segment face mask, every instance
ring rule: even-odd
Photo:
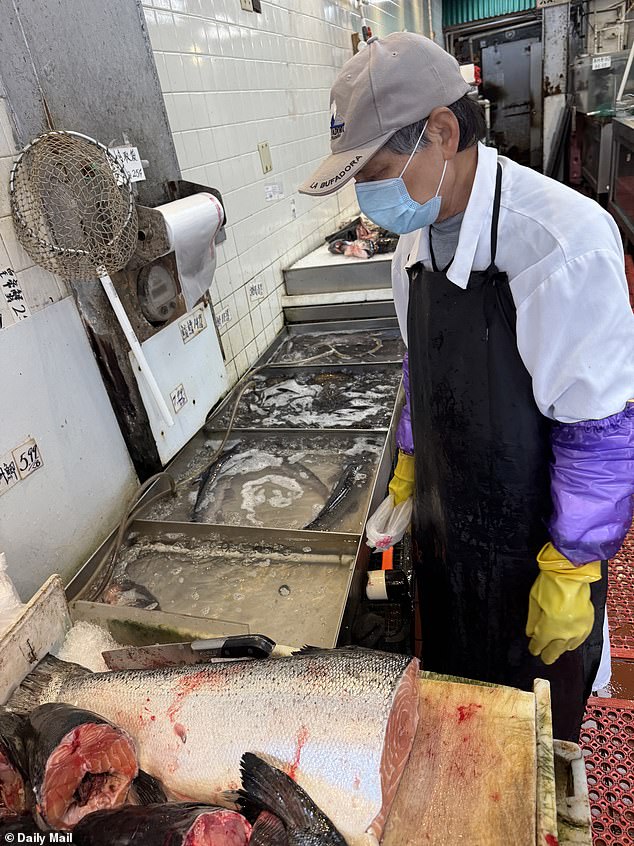
[[[402,178],[414,155],[427,126],[427,121],[406,164],[398,178],[379,180],[373,182],[357,183],[355,188],[360,210],[375,223],[385,229],[398,234],[405,234],[428,226],[435,222],[440,212],[442,198],[439,194],[446,170],[447,161],[445,161],[440,181],[435,196],[421,205],[411,197]]]

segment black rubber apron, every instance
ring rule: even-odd
[[[586,700],[599,667],[607,578],[591,587],[597,616],[591,637],[577,651],[565,653],[551,668],[530,655],[525,630],[530,589],[539,573],[535,555],[549,539],[545,526],[551,510],[549,469],[551,422],[540,413],[534,401],[531,378],[521,359],[516,340],[516,313],[507,275],[495,265],[502,171],[498,164],[491,234],[491,263],[485,271],[472,271],[465,291],[450,281],[444,271],[428,271],[418,262],[409,272],[408,340],[412,422],[415,451],[416,491],[412,530],[421,619],[423,665],[426,670],[530,689],[535,677],[551,681],[555,737],[577,740]]]

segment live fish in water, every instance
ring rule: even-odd
[[[301,786],[350,844],[366,841],[366,832],[380,837],[412,745],[418,721],[418,661],[404,656],[351,648],[317,651],[292,657],[151,670],[93,674],[48,658],[30,674],[10,702],[14,710],[29,709],[35,702],[62,699],[79,708],[97,708],[102,717],[120,726],[137,741],[142,769],[161,780],[169,794],[182,800],[220,802],[225,791],[240,787],[242,754],[251,750],[269,757]]]
[[[354,488],[357,476],[361,468],[358,464],[351,463],[346,466],[341,477],[335,486],[318,515],[303,528],[308,529],[315,529],[328,517],[334,513],[338,509]]]
[[[263,823],[256,836],[261,837],[262,844],[268,842],[261,833],[262,829],[268,829],[270,840],[280,840],[279,826],[276,819],[282,822],[286,832],[288,846],[346,846],[346,842],[330,820],[317,806],[303,789],[296,784],[287,774],[270,765],[254,754],[246,753],[242,760],[242,789],[240,793],[244,799],[269,811],[274,817]]]
[[[250,843],[251,825],[241,814],[222,808],[194,803],[170,803],[143,807],[125,806],[114,810],[97,812],[83,819],[73,831],[73,842],[81,846],[163,846],[246,846]]]
[[[147,588],[128,579],[121,579],[113,582],[105,589],[100,600],[108,605],[139,608],[147,610],[160,610],[160,605],[157,599]]]
[[[201,522],[202,518],[200,512],[202,503],[205,499],[207,491],[212,488],[222,470],[240,448],[240,441],[229,449],[225,451],[213,462],[209,465],[199,478],[199,486],[197,495],[192,512],[192,520],[196,522]]]

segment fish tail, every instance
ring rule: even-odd
[[[241,795],[280,818],[286,827],[301,829],[307,826],[313,818],[314,804],[302,788],[283,772],[251,753],[245,753],[241,760],[242,786]]]
[[[17,713],[28,713],[43,703],[56,701],[58,694],[65,683],[75,676],[91,675],[91,671],[77,664],[63,661],[48,654],[26,677],[10,697],[6,705],[7,710]]]
[[[281,820],[270,812],[264,811],[258,817],[253,827],[249,842],[249,846],[288,846],[288,839],[285,827]]]
[[[167,796],[160,781],[143,770],[139,770],[137,777],[134,780],[130,792],[130,797],[136,801],[136,804],[142,805],[163,804],[167,802]]]

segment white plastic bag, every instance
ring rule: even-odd
[[[21,614],[24,607],[9,575],[7,569],[6,557],[4,553],[0,553],[0,633],[6,631]]]
[[[367,545],[372,548],[379,550],[386,550],[402,539],[411,521],[413,502],[412,496],[394,508],[393,496],[389,495],[378,507],[368,520],[366,525]]]

